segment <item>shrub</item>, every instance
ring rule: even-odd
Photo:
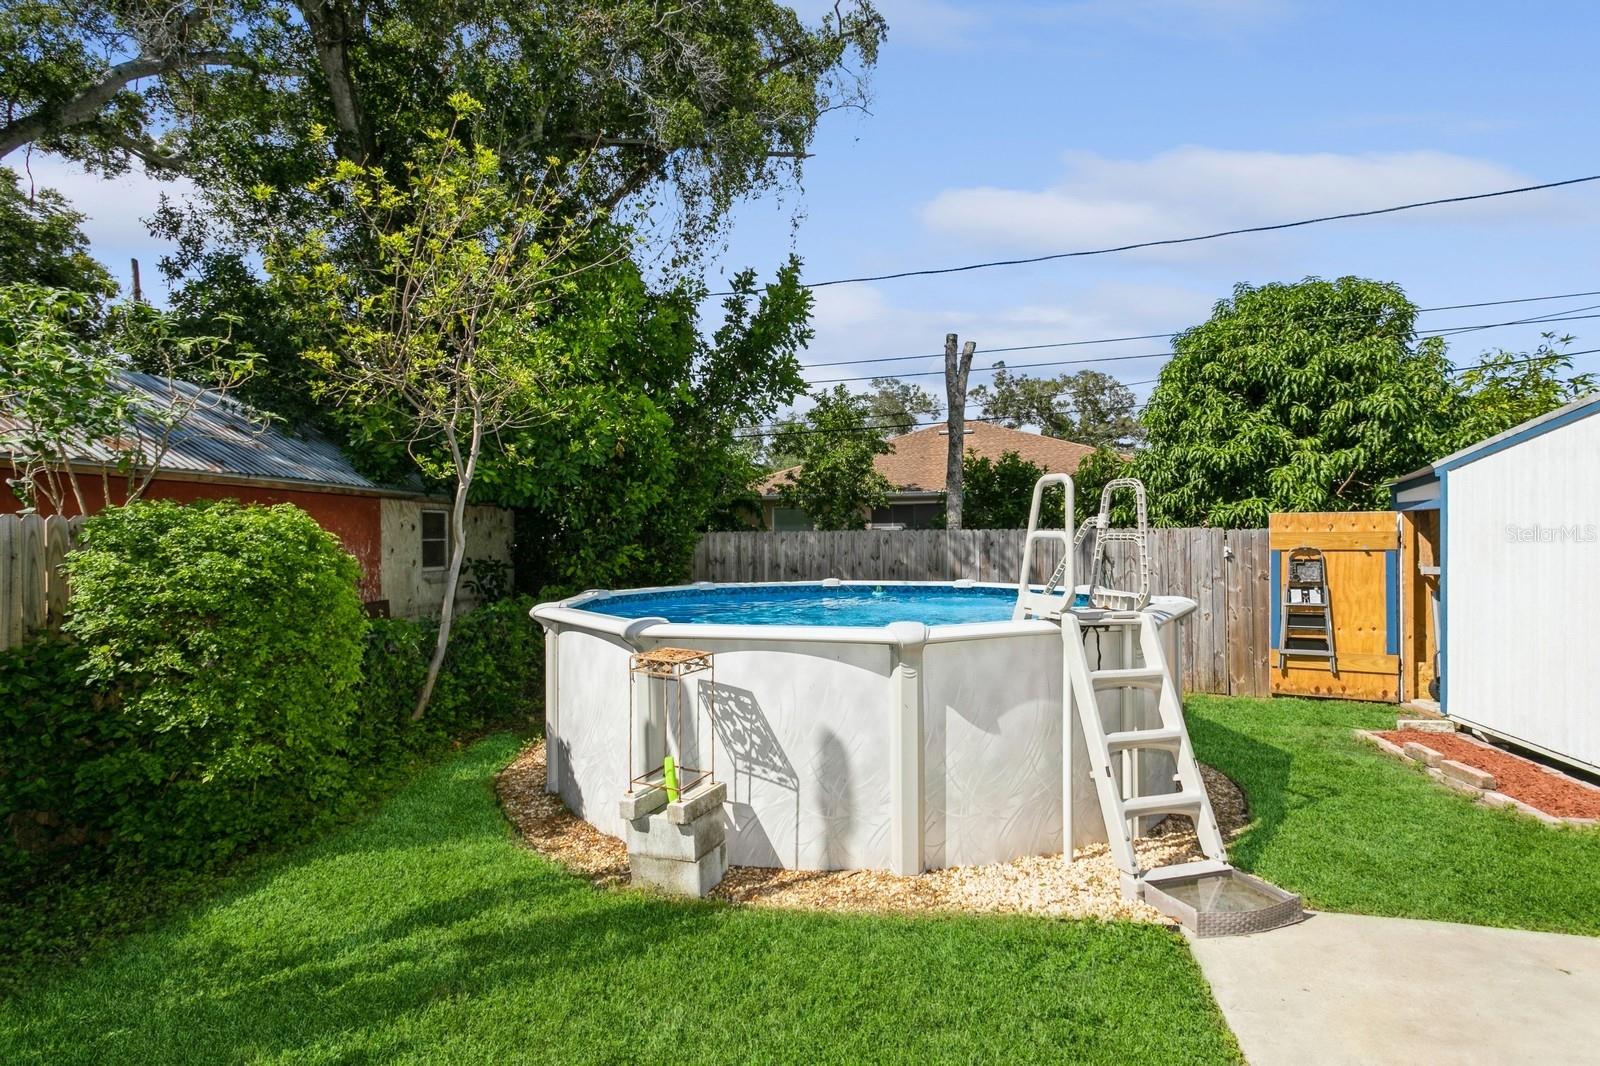
[[[120,758],[120,746],[127,738],[127,726],[104,693],[87,685],[83,672],[87,659],[77,644],[57,638],[45,638],[0,653],[0,810],[5,812],[6,847],[0,849],[0,882],[10,883],[24,878],[77,845],[93,841],[119,796],[117,764],[133,769],[132,764]]]
[[[130,798],[107,812],[106,831],[147,858],[164,860],[201,852],[218,856],[267,836],[313,824],[339,799],[348,774],[343,749],[356,702],[366,622],[356,590],[359,567],[332,536],[294,506],[242,507],[230,501],[182,506],[160,501],[107,510],[85,523],[81,548],[67,557],[72,589],[68,630],[82,642],[89,677],[111,693],[127,740],[96,779],[95,788],[110,788],[115,777]]]
[[[543,651],[541,631],[528,615],[535,601],[530,597],[517,597],[478,607],[457,621],[431,705],[420,723],[410,720],[437,632],[435,623],[393,619],[374,620],[367,631],[358,707],[350,725],[347,753],[354,773],[371,772],[374,784],[390,773],[396,760],[424,751],[444,739],[535,716],[542,702]]]
[[[536,600],[521,595],[484,605],[461,618],[454,626],[446,658],[426,720],[453,733],[478,731],[487,725],[532,717],[542,704],[543,651],[542,630],[528,615]]]

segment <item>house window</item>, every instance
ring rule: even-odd
[[[440,510],[422,510],[421,515],[421,565],[424,570],[444,569],[447,564],[448,554],[448,519],[447,512]]]
[[[804,510],[798,508],[780,507],[775,507],[773,513],[773,530],[778,531],[807,531],[813,529],[813,524]]]
[[[944,514],[944,503],[940,501],[932,502],[892,503],[887,506],[875,508],[872,513],[871,524],[874,528],[895,528],[916,530],[937,528]]]

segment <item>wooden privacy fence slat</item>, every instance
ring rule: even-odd
[[[0,514],[0,650],[16,646],[37,632],[57,629],[65,618],[69,592],[67,581],[61,566],[75,539],[81,520],[51,516]]]
[[[839,532],[733,532],[705,534],[693,555],[693,579],[723,583],[772,581],[881,580],[1014,582],[1021,564],[1024,530],[902,531],[864,530]],[[1260,696],[1269,695],[1269,551],[1267,530],[1151,529],[1152,593],[1188,596],[1200,606],[1182,626],[1184,687],[1191,691]],[[1114,542],[1106,554],[1111,584],[1126,588],[1135,571],[1132,545]],[[1047,579],[1060,561],[1060,546],[1046,542],[1037,550],[1030,577],[1037,583]],[[1088,541],[1077,549],[1075,565],[1079,583],[1087,583],[1091,558]]]

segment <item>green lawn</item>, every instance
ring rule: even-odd
[[[1260,700],[1194,696],[1187,701],[1190,728],[1199,757],[1232,777],[1246,791],[1255,821],[1231,848],[1233,862],[1305,897],[1311,906],[1333,910],[1600,935],[1600,829],[1550,828],[1530,818],[1479,805],[1353,737],[1352,729],[1392,729],[1395,709],[1378,705],[1291,699]]]
[[[489,777],[515,752],[516,739],[490,738],[420,777],[368,821],[270,863],[216,899],[45,979],[0,1007],[0,1061],[115,1062],[255,1061],[678,1062],[1039,1061],[1201,1063],[1238,1061],[1237,1049],[1180,937],[1153,926],[988,918],[886,918],[778,913],[596,890],[515,844],[490,792]]]

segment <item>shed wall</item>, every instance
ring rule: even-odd
[[[424,509],[448,511],[448,504],[385,497],[381,502],[381,579],[382,597],[388,601],[392,617],[413,618],[436,616],[442,605],[445,570],[425,570],[422,566],[421,514]],[[466,512],[467,560],[492,559],[510,567],[513,535],[512,512],[493,506],[470,506]],[[465,586],[465,579],[456,599],[457,609],[466,610],[477,604],[478,596]]]
[[[143,498],[188,503],[205,499],[233,499],[245,504],[266,505],[290,503],[304,510],[324,529],[335,535],[362,566],[361,594],[365,600],[379,597],[380,527],[380,499],[376,496],[337,492],[298,490],[216,481],[166,477],[156,477],[146,491]],[[100,477],[80,474],[79,481],[89,513],[96,513],[106,505]],[[8,486],[0,482],[0,513],[16,513],[22,506]],[[110,481],[112,503],[122,504],[126,497],[124,478],[113,474]],[[64,508],[68,517],[77,513],[75,500]],[[9,474],[10,466],[2,468]]]
[[[1600,716],[1593,708],[1600,681],[1595,609],[1600,597],[1600,420],[1591,416],[1534,437],[1445,472],[1443,523],[1445,587],[1444,710],[1452,717],[1592,766],[1600,766]]]

